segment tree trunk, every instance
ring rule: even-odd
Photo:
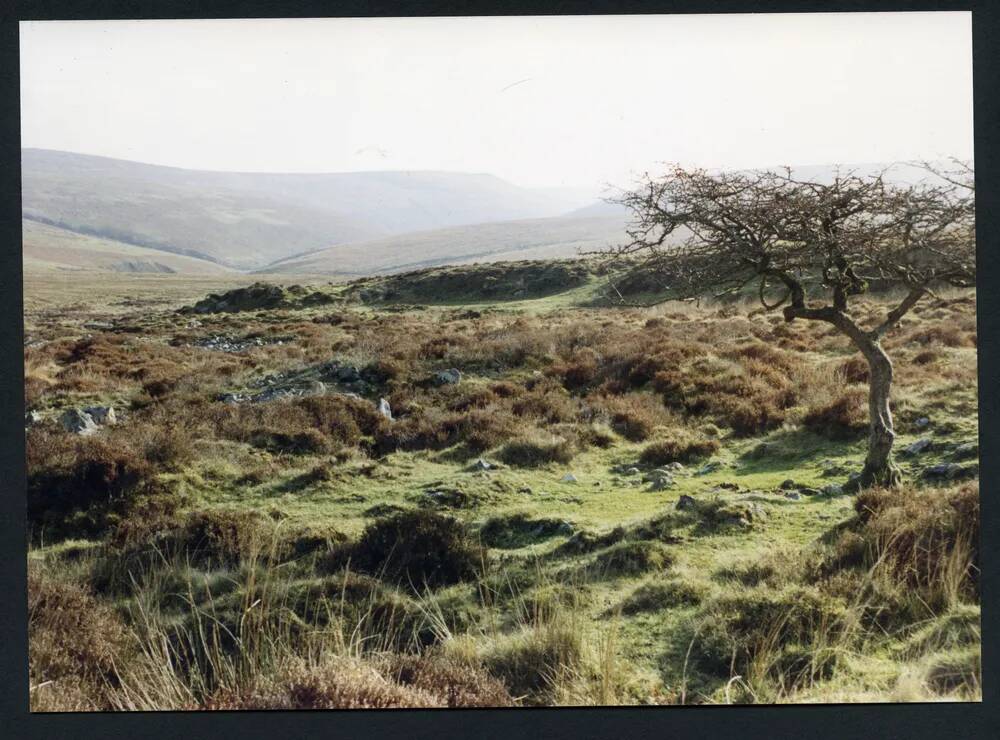
[[[863,488],[874,486],[898,486],[902,480],[901,470],[893,463],[891,454],[895,436],[889,402],[893,371],[893,366],[888,356],[877,341],[870,340],[860,348],[869,364],[870,374],[869,403],[869,419],[870,429],[867,456],[863,470],[857,484]]]

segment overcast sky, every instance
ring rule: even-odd
[[[637,16],[511,18],[27,22],[21,24],[22,145],[82,152],[190,168],[249,171],[300,172],[412,169],[488,172],[527,186],[629,184],[631,177],[667,160],[718,168],[972,156],[972,59],[970,13],[860,13],[856,14]]]

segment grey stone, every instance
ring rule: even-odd
[[[461,381],[462,375],[459,369],[451,368],[450,369],[442,370],[437,372],[434,377],[435,382],[440,385],[445,385],[456,384]]]
[[[566,473],[562,478],[562,482],[573,483],[579,482],[574,474],[570,473]]]
[[[787,491],[784,493],[784,497],[791,500],[798,500],[801,498],[800,494],[794,491]]]
[[[957,445],[953,451],[951,456],[953,460],[960,461],[978,458],[979,452],[979,448],[978,443],[972,442]]]
[[[669,476],[664,476],[654,480],[650,488],[650,491],[659,491],[671,489],[675,484],[673,478]]]
[[[707,475],[717,471],[722,468],[722,463],[718,461],[712,461],[705,464],[696,471],[695,475],[700,476]]]
[[[385,398],[380,398],[378,404],[378,410],[381,415],[390,421],[392,421],[393,417],[390,404]]]
[[[798,487],[794,480],[790,479],[786,479],[778,485],[781,490],[792,490],[798,488]]]
[[[903,454],[907,456],[915,456],[923,453],[931,449],[934,443],[929,439],[925,438],[918,439],[903,449]]]
[[[117,423],[117,416],[113,407],[88,407],[83,409],[93,420],[97,425],[113,425]]]
[[[822,492],[818,489],[809,487],[801,487],[798,491],[801,495],[808,496],[815,496],[820,494]]]
[[[473,465],[474,469],[481,471],[486,471],[490,470],[494,467],[491,463],[487,461],[482,458],[478,458]]]
[[[932,423],[928,417],[921,417],[916,419],[914,423],[917,428],[925,428],[927,427]]]
[[[821,493],[828,496],[839,495],[843,494],[843,487],[838,484],[829,484],[821,489]]]
[[[953,462],[949,462],[931,466],[925,469],[922,474],[923,478],[929,480],[954,480],[968,476],[971,471],[967,469],[963,466]],[[975,472],[978,472],[978,466],[969,466],[977,468]]]
[[[42,416],[37,410],[33,410],[25,413],[25,427],[29,427],[34,425],[38,423],[42,420]]]
[[[679,498],[675,508],[679,510],[686,510],[694,508],[696,505],[695,499],[688,495],[681,495]]]
[[[61,423],[66,431],[86,436],[92,434],[98,430],[98,426],[90,415],[81,409],[69,409],[64,412],[61,418]]]

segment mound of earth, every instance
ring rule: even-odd
[[[312,291],[300,285],[294,285],[286,288],[276,285],[262,282],[258,282],[246,287],[234,289],[220,294],[211,294],[192,306],[180,309],[182,313],[227,313],[282,308],[299,308],[329,304],[337,300],[333,295],[319,291]]]
[[[367,303],[408,301],[422,303],[441,303],[484,300],[497,301],[536,298],[558,293],[578,287],[586,283],[593,273],[592,266],[583,260],[570,261],[526,261],[429,268],[411,272],[369,278],[357,281],[348,288],[349,297]]]

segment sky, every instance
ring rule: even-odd
[[[194,169],[271,172],[333,172],[371,170],[437,170],[491,173],[523,186],[623,187],[665,162],[724,168],[871,162],[973,156],[971,13],[897,13],[479,18],[21,22],[22,146],[81,152]]]

